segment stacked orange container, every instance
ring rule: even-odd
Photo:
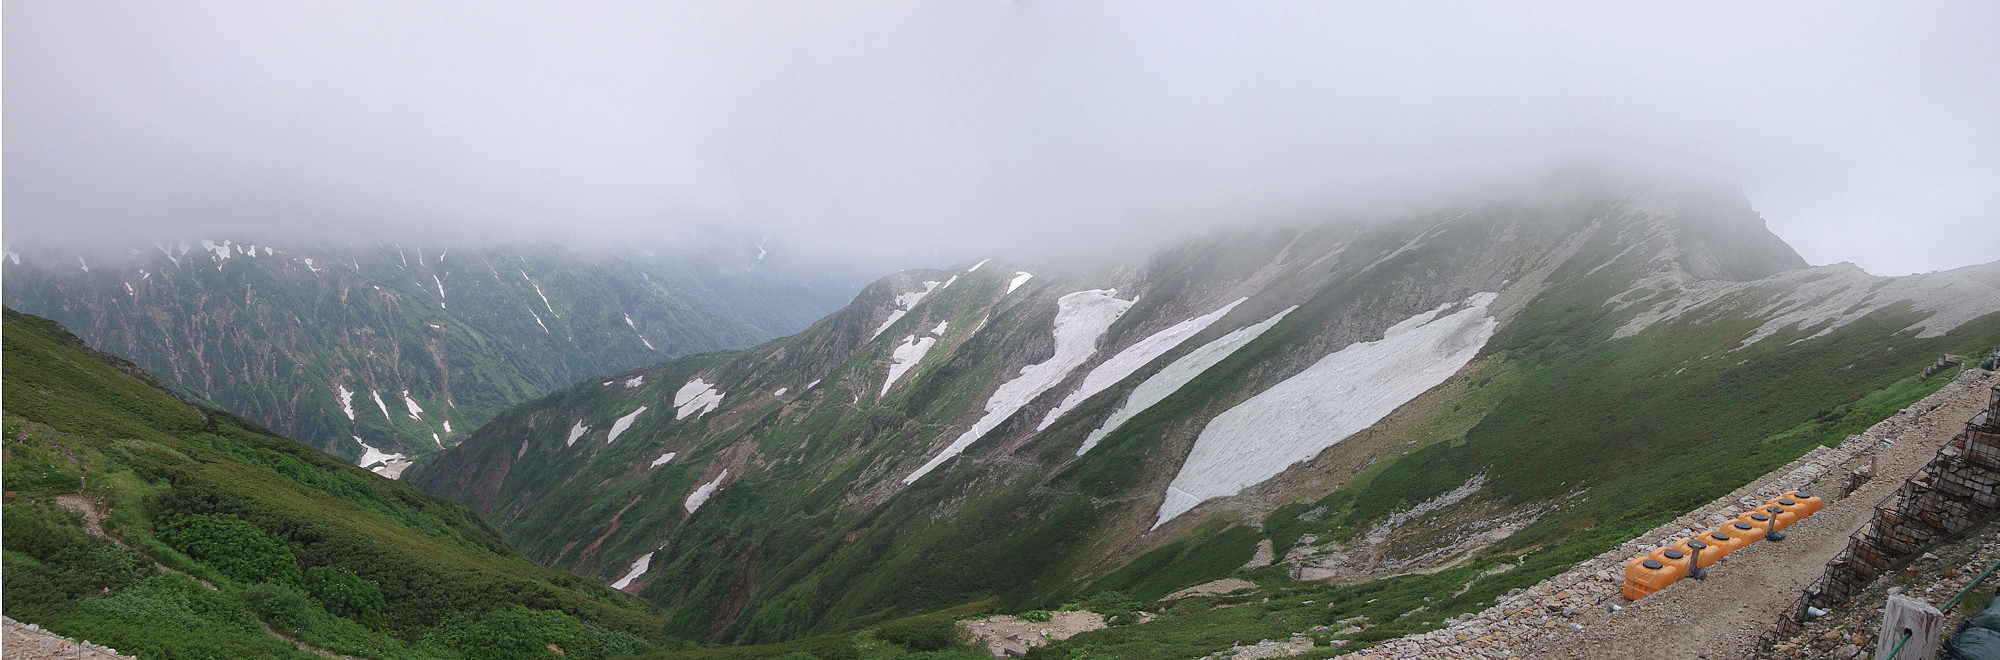
[[[1628,562],[1625,582],[1622,592],[1627,599],[1635,601],[1659,590],[1685,575],[1685,566],[1671,564],[1649,557],[1638,557]]]

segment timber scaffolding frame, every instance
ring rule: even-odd
[[[1799,633],[1810,618],[1806,609],[1831,610],[1846,604],[1885,573],[1908,564],[1929,546],[1958,540],[2000,517],[2000,383],[1991,388],[1987,408],[1968,421],[1965,429],[1939,450],[1933,460],[1876,506],[1876,514],[1868,524],[1850,536],[1849,545],[1830,562],[1827,569],[1779,619],[1776,626],[1760,637],[1754,650],[1767,653],[1778,640]]]

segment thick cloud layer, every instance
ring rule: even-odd
[[[1664,9],[1610,8],[1601,3],[1461,6],[1331,3],[812,3],[78,2],[9,1],[4,19],[5,221],[10,243],[113,234],[136,242],[215,231],[440,237],[514,235],[582,244],[668,243],[702,225],[722,224],[861,257],[928,265],[981,252],[1130,248],[1215,224],[1315,217],[1358,205],[1393,203],[1577,162],[1625,162],[1741,181],[1773,227],[1815,263],[1849,260],[1890,275],[1989,261],[2000,188],[2000,53],[1987,33],[2000,19],[1991,3],[1680,4]]]

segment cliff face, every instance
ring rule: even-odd
[[[55,319],[105,350],[128,357],[181,392],[236,411],[294,438],[353,460],[420,456],[449,446],[507,406],[589,377],[679,355],[748,345],[788,330],[831,307],[824,292],[796,276],[769,277],[668,259],[650,259],[647,264],[549,247],[466,248],[283,246],[202,241],[200,245],[161,245],[112,258],[42,252],[12,253],[5,263],[7,305]],[[802,310],[753,312],[763,304],[806,308]]]
[[[1046,606],[1083,594],[1111,592],[1147,599],[1231,572],[1269,545],[1280,577],[1360,581],[1400,573],[1521,566],[1471,579],[1449,603],[1434,603],[1395,624],[1418,628],[1606,549],[1801,453],[1875,411],[1842,406],[1916,373],[1937,353],[2000,338],[2000,301],[1965,273],[1894,279],[1808,268],[1766,228],[1739,194],[1677,188],[1568,184],[1398,217],[1219,232],[1164,248],[1142,263],[1090,265],[982,261],[885,277],[808,330],[746,350],[686,357],[575,386],[513,409],[409,475],[418,485],[480,509],[537,561],[613,583],[669,608],[674,632],[721,641],[769,640],[830,631],[1000,593],[1004,608]],[[1388,607],[1435,586],[1404,580],[1353,610]]]

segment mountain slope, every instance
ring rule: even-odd
[[[446,447],[505,407],[579,380],[683,354],[743,346],[791,331],[837,304],[827,286],[814,284],[811,274],[745,267],[689,257],[640,257],[645,262],[570,252],[551,245],[452,249],[397,246],[296,248],[206,241],[199,246],[166,245],[114,259],[44,253],[8,254],[6,304],[58,320],[97,345],[130,358],[183,392],[235,410],[316,447],[372,465],[385,458],[409,459]],[[407,462],[392,459],[385,468],[392,477]]]
[[[610,581],[666,607],[675,633],[725,641],[765,641],[854,628],[876,620],[997,595],[1003,608],[1048,606],[1091,593],[1144,600],[1237,571],[1268,542],[1279,566],[1251,571],[1259,581],[1367,581],[1374,596],[1319,613],[1359,612],[1418,628],[1560,569],[1787,460],[1932,384],[1912,376],[1940,353],[2000,345],[2000,301],[1991,267],[1906,278],[1859,278],[1838,267],[1807,269],[1735,192],[1562,180],[1540,189],[1401,216],[1224,232],[1164,248],[1143,265],[1064,268],[990,262],[889,276],[807,331],[744,351],[687,357],[558,393],[508,411],[410,477],[485,514],[537,562]],[[1466,584],[1449,602],[1423,602],[1445,579]],[[1868,407],[1839,407],[1886,391]],[[1437,577],[1378,579],[1418,570]]]
[[[368,657],[442,658],[552,655],[543,645],[555,642],[588,658],[682,645],[657,635],[658,615],[642,603],[596,584],[528,563],[471,512],[262,429],[231,414],[181,401],[130,363],[93,350],[52,322],[7,309],[4,324],[5,362],[5,609],[10,617],[142,657],[315,657],[267,629],[329,650]]]

